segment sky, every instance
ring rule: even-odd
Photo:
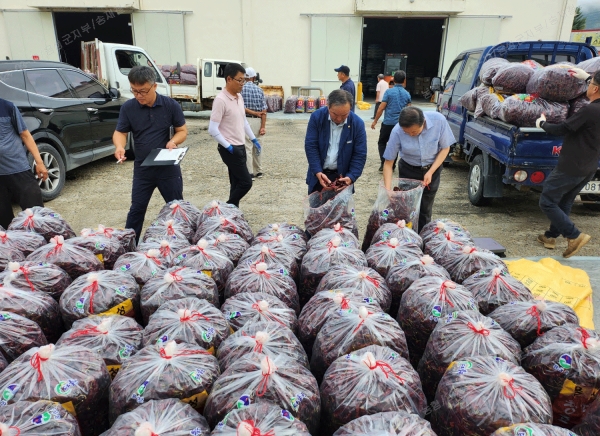
[[[583,13],[586,17],[586,29],[596,29],[600,28],[600,0],[578,0],[578,5],[581,9]]]

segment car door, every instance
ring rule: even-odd
[[[61,69],[60,71],[74,93],[79,97],[85,108],[90,118],[94,151],[94,160],[113,154],[114,150],[112,139],[118,120],[121,103],[120,99],[114,99],[110,97],[108,90],[91,77],[79,71],[71,69]]]
[[[460,98],[476,84],[477,79],[474,75],[478,72],[478,68],[481,58],[482,52],[474,52],[468,54],[452,92],[451,103],[448,115],[449,123],[458,142],[462,143],[462,136],[466,123],[463,107],[460,103]]]
[[[59,137],[68,155],[66,160],[67,170],[92,161],[93,157],[93,144],[90,120],[87,110],[80,100],[74,95],[57,70],[52,68],[46,69],[34,69],[24,70],[27,89],[31,106],[35,108],[40,115],[41,127]]]
[[[202,60],[202,75],[201,90],[202,94],[199,99],[213,98],[216,97],[214,83],[214,79],[216,72],[214,69],[215,64],[211,61],[206,61]]]
[[[453,93],[459,73],[463,65],[465,57],[461,56],[454,61],[451,66],[446,75],[443,86],[443,91],[438,100],[438,110],[447,118],[451,128],[456,137],[459,130],[458,126],[453,126],[452,119],[450,118],[450,114],[453,102]]]

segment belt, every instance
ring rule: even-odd
[[[251,118],[258,118],[260,119],[261,117],[256,116],[248,114],[247,113],[246,117]]]
[[[401,164],[416,170],[427,171],[431,168],[432,164],[425,166],[416,166],[408,164],[406,161],[402,160],[401,159]]]
[[[325,169],[324,167],[323,172],[326,174],[338,174],[338,173],[337,169],[327,169],[329,168]]]

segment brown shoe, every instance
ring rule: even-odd
[[[580,233],[578,237],[574,239],[567,239],[568,243],[568,248],[563,252],[563,257],[568,258],[578,253],[582,247],[590,241],[591,236],[583,233]]]
[[[556,246],[556,239],[554,238],[550,238],[546,237],[543,233],[537,237],[537,241],[543,244],[545,248],[550,249],[554,249]]]

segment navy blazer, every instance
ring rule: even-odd
[[[347,119],[346,124],[340,136],[339,152],[337,162],[337,169],[339,173],[355,182],[361,175],[366,162],[367,152],[367,143],[365,125],[364,121],[354,113],[350,112]],[[319,182],[315,174],[323,171],[323,167],[329,146],[330,136],[330,127],[329,112],[326,106],[312,113],[308,125],[305,140],[305,152],[309,165],[306,180],[310,193]]]

